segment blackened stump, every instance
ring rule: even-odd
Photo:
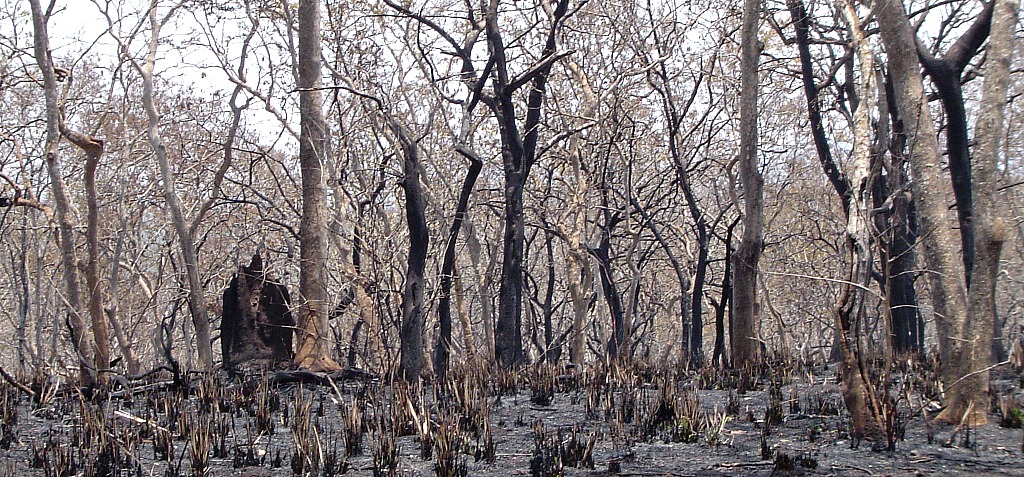
[[[286,364],[293,359],[292,336],[295,322],[290,310],[290,299],[286,287],[272,279],[263,269],[262,259],[258,253],[253,256],[250,266],[241,266],[223,294],[223,313],[221,327],[221,339],[224,367],[231,374],[243,374],[249,371],[272,369]]]

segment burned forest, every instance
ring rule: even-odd
[[[0,477],[209,476],[821,476],[1024,475],[1024,128],[1024,34],[1017,0],[448,1],[432,0],[13,0],[0,10]]]

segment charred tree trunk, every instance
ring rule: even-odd
[[[503,258],[499,291],[499,309],[495,332],[495,357],[499,365],[508,368],[520,367],[525,361],[522,339],[523,260],[525,237],[523,199],[525,185],[531,169],[537,159],[537,147],[548,78],[553,64],[560,57],[555,53],[561,24],[568,12],[569,0],[559,0],[552,6],[550,27],[546,34],[545,42],[539,57],[541,63],[519,78],[510,77],[506,48],[498,19],[499,0],[490,0],[485,17],[485,33],[493,64],[494,97],[485,100],[491,108],[498,124],[504,173],[504,211]],[[517,90],[526,85],[530,86],[527,96],[525,121],[521,132],[516,114],[515,97]]]
[[[732,303],[732,255],[734,251],[732,244],[735,228],[739,222],[738,218],[727,227],[724,243],[726,249],[724,259],[724,268],[720,299],[717,303],[712,302],[715,312],[715,338],[713,352],[712,363],[719,368],[725,368],[730,366],[726,348],[726,316],[731,315]]]
[[[821,100],[818,86],[815,81],[810,46],[810,37],[811,23],[802,0],[787,0],[787,6],[793,21],[800,60],[802,82],[805,95],[810,126],[813,140],[819,161],[826,176],[840,198],[843,206],[844,214],[849,210],[852,192],[850,183],[833,158],[821,114]]]
[[[611,256],[611,239],[614,229],[623,219],[618,213],[614,213],[609,210],[605,201],[605,220],[601,227],[601,237],[598,247],[592,249],[591,253],[597,261],[603,294],[609,309],[612,328],[607,344],[607,357],[610,362],[630,356],[628,350],[622,349],[626,333],[629,331],[625,329],[625,310],[612,273],[613,267]]]
[[[458,152],[470,161],[470,165],[463,183],[442,261],[440,288],[440,295],[438,303],[438,311],[440,334],[435,350],[435,368],[439,381],[443,382],[449,367],[450,353],[452,342],[452,316],[451,309],[452,287],[455,276],[455,268],[457,245],[457,240],[469,206],[469,200],[483,164],[482,160],[471,150],[464,148],[457,148]]]
[[[424,315],[425,269],[429,243],[429,231],[425,216],[426,202],[425,195],[422,189],[418,147],[407,130],[395,121],[389,119],[392,130],[398,138],[403,154],[403,177],[401,186],[405,192],[405,209],[410,238],[407,267],[402,302],[400,373],[407,382],[414,383],[418,381],[423,368]],[[450,315],[448,321],[448,332],[450,341]]]

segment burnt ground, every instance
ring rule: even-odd
[[[581,457],[577,467],[563,467],[564,476],[804,475],[871,476],[1024,475],[1024,430],[1001,427],[999,414],[991,414],[989,424],[968,429],[930,423],[926,417],[935,405],[910,386],[894,387],[899,413],[895,451],[886,450],[887,443],[853,439],[832,370],[822,368],[774,385],[754,382],[743,395],[696,378],[677,380],[603,377],[589,381],[578,376],[547,376],[556,388],[549,401],[533,398],[552,389],[527,383],[545,380],[538,374],[509,382],[493,377],[465,378],[464,389],[488,389],[491,397],[463,400],[461,404],[441,408],[429,394],[417,406],[395,405],[406,401],[406,391],[372,382],[340,382],[337,388],[293,384],[258,387],[195,385],[189,395],[167,390],[110,398],[97,405],[66,396],[41,407],[8,388],[0,422],[17,412],[13,427],[7,427],[0,439],[0,477],[50,475],[194,476],[192,455],[209,455],[206,476],[293,476],[294,451],[299,419],[314,424],[305,433],[324,450],[308,461],[321,462],[319,474],[332,475],[389,475],[382,468],[389,435],[395,435],[395,476],[434,476],[445,436],[454,436],[455,461],[469,476],[559,475],[555,455],[563,462]],[[353,406],[361,408],[362,450],[346,459],[344,428]],[[416,423],[430,413],[433,440],[430,459],[423,459]],[[493,443],[493,463],[488,461],[485,429],[466,414],[487,415]],[[540,451],[535,437],[539,431],[548,435]],[[1000,382],[1001,389],[1011,389],[1019,380]],[[205,454],[199,437],[208,435]],[[505,389],[505,395],[494,397],[495,389]]]

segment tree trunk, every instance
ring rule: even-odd
[[[963,72],[969,62],[977,53],[988,36],[992,19],[993,1],[985,3],[982,11],[967,30],[949,49],[944,58],[935,58],[921,42],[917,43],[917,53],[925,70],[935,86],[946,114],[945,135],[949,171],[960,229],[964,275],[968,289],[971,284],[972,271],[975,260],[974,213],[971,158],[969,147],[967,116],[961,82]]]
[[[495,358],[500,365],[510,369],[524,364],[525,358],[522,342],[522,312],[523,274],[522,261],[524,252],[525,236],[523,209],[523,191],[525,184],[525,174],[507,170],[505,184],[505,209],[503,242],[503,255],[499,291],[499,308],[494,337]]]
[[[732,268],[734,251],[732,244],[735,228],[739,222],[739,217],[727,227],[724,243],[725,247],[723,279],[721,287],[722,290],[718,304],[712,303],[715,310],[715,337],[713,350],[712,363],[719,368],[729,367],[729,358],[726,352],[726,327],[725,322],[727,314],[731,315],[733,290],[732,277],[733,277]]]
[[[491,0],[488,4],[485,20],[485,32],[493,66],[493,82],[495,97],[488,100],[498,125],[504,174],[504,218],[503,251],[498,318],[495,327],[495,357],[499,365],[509,369],[524,365],[525,357],[522,342],[523,257],[525,242],[523,199],[525,185],[531,169],[537,159],[537,145],[542,122],[542,116],[548,78],[554,61],[558,59],[556,52],[558,33],[561,22],[568,12],[568,0],[557,0],[550,14],[551,25],[545,36],[545,41],[538,57],[543,62],[519,78],[511,77],[499,20],[499,0]],[[515,96],[519,88],[528,85],[526,115],[521,133],[515,109]]]
[[[985,423],[989,402],[988,389],[993,333],[996,311],[995,292],[1000,253],[1008,232],[997,197],[997,173],[1011,63],[1019,4],[1016,0],[995,0],[995,11],[985,67],[985,79],[976,127],[978,143],[974,172],[975,185],[974,190],[975,260],[971,275],[966,317],[955,344],[959,347],[955,361],[942,363],[949,371],[945,373],[952,382],[946,382],[947,407],[938,418],[953,422],[967,412],[971,412],[971,422]]]
[[[856,437],[877,439],[884,437],[884,425],[869,372],[871,356],[865,356],[867,350],[862,346],[866,332],[867,292],[870,286],[873,263],[873,249],[871,212],[874,208],[873,192],[876,175],[873,170],[872,132],[871,113],[875,106],[875,98],[878,93],[873,53],[865,38],[851,0],[847,0],[842,7],[859,63],[861,85],[858,94],[861,99],[854,112],[853,122],[854,144],[851,156],[852,170],[849,177],[850,193],[847,210],[846,244],[849,249],[849,272],[836,308],[839,346],[841,352],[842,390],[844,401],[849,412]]]
[[[323,169],[327,147],[327,128],[322,109],[321,95],[319,89],[321,82],[320,0],[300,0],[298,8],[298,54],[297,77],[300,105],[300,125],[299,158],[302,188],[302,215],[300,225],[300,258],[298,324],[298,345],[294,361],[296,366],[314,371],[336,371],[342,367],[330,356],[331,345],[329,338],[327,279],[326,270],[326,235],[327,224],[326,187]]]
[[[801,77],[807,105],[808,115],[812,136],[819,161],[826,176],[840,198],[844,213],[848,212],[852,193],[850,183],[836,163],[832,155],[821,114],[821,101],[815,80],[810,47],[810,40],[809,35],[811,28],[810,20],[802,0],[787,0],[787,6],[793,21],[801,65]]]
[[[952,229],[944,192],[944,179],[940,162],[940,154],[930,113],[924,93],[918,58],[913,46],[914,38],[903,3],[898,0],[879,0],[874,6],[881,36],[887,55],[895,89],[895,102],[905,129],[908,154],[913,176],[913,190],[918,207],[924,261],[929,271],[928,276],[943,368],[940,377],[948,393],[962,375],[952,364],[970,358],[972,345],[961,342],[966,318],[966,288],[959,264],[960,236]],[[945,421],[958,422],[967,409],[948,407],[940,417]],[[987,405],[974,409],[967,422],[984,422]],[[984,387],[962,390],[984,398],[988,388]],[[986,342],[984,349],[991,349]]]
[[[67,322],[70,332],[73,350],[77,354],[79,369],[79,380],[81,385],[91,385],[96,377],[93,373],[95,369],[90,348],[88,344],[88,332],[81,317],[80,288],[75,247],[73,215],[65,187],[60,158],[58,153],[60,113],[56,74],[50,55],[47,27],[48,16],[43,12],[39,0],[30,0],[34,31],[34,55],[42,77],[46,115],[46,123],[45,160],[54,198],[64,284],[65,299],[67,310]]]
[[[461,147],[456,149],[471,162],[463,183],[442,261],[440,291],[440,297],[438,303],[438,310],[440,333],[435,351],[435,369],[441,382],[447,374],[452,340],[452,319],[451,308],[452,286],[455,279],[455,268],[457,245],[457,240],[468,209],[470,196],[483,165],[482,160],[471,150]],[[472,340],[472,336],[468,334],[467,340]],[[464,329],[464,334],[469,331]]]
[[[758,64],[760,49],[757,37],[761,3],[757,0],[744,0],[741,34],[741,80],[739,178],[743,196],[742,232],[740,242],[733,256],[733,304],[731,345],[733,365],[739,367],[754,365],[759,359],[758,322],[757,273],[763,246],[763,179],[759,169],[757,137],[757,110]]]
[[[414,383],[418,381],[423,370],[424,315],[425,269],[429,243],[429,231],[425,216],[426,202],[425,195],[422,189],[418,147],[407,130],[395,120],[388,118],[392,130],[398,138],[403,153],[403,175],[401,186],[405,192],[405,209],[409,232],[409,245],[408,260],[402,302],[400,373],[407,382]],[[449,312],[447,333],[450,344],[450,312]]]
[[[96,383],[102,386],[109,382],[110,352],[109,334],[106,317],[103,310],[99,274],[99,213],[95,179],[97,167],[104,151],[103,141],[69,130],[61,123],[61,133],[86,154],[85,174],[84,178],[87,208],[87,224],[86,237],[88,258],[84,270],[88,292],[88,305],[95,347],[94,365],[96,366]]]

